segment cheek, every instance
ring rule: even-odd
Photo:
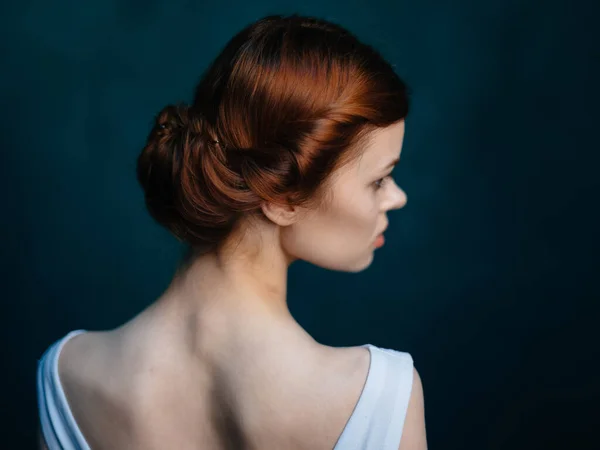
[[[337,211],[335,219],[337,223],[337,235],[349,239],[353,239],[363,240],[372,236],[377,225],[378,211],[375,196],[363,195],[361,196],[356,196]]]
[[[364,189],[349,193],[343,197],[337,199],[321,212],[317,219],[322,232],[318,233],[322,235],[326,243],[331,242],[340,245],[350,245],[354,243],[359,245],[372,236],[377,225],[378,213],[378,207],[377,198],[373,192]]]
[[[359,264],[370,255],[372,241],[375,237],[379,211],[376,196],[371,193],[366,193],[359,195],[354,195],[353,198],[333,203],[302,223],[286,228],[283,233],[284,245],[290,253],[299,258],[328,268],[344,270],[351,270],[351,266]]]

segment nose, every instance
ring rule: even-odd
[[[396,209],[398,209],[402,208],[406,205],[407,201],[407,195],[405,191],[402,188],[398,187],[399,193]]]
[[[390,191],[389,196],[387,200],[383,206],[385,210],[401,209],[406,205],[407,201],[407,196],[404,190],[402,189],[394,183],[393,189]]]

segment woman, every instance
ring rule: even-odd
[[[247,27],[233,38],[202,77],[191,105],[166,106],[159,114],[138,161],[137,173],[151,215],[191,249],[167,290],[152,305],[124,325],[106,332],[75,330],[54,343],[38,362],[38,393],[42,446],[53,449],[398,449],[426,449],[422,386],[409,354],[368,345],[335,349],[316,342],[292,317],[286,303],[287,270],[294,260],[304,260],[332,270],[358,272],[368,267],[388,225],[387,212],[405,205],[406,195],[389,176],[400,155],[408,104],[405,85],[377,52],[337,25],[316,18],[268,16]]]

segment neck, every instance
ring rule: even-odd
[[[256,348],[280,347],[282,342],[312,348],[319,345],[294,319],[287,305],[287,279],[290,262],[279,246],[270,241],[267,246],[256,247],[255,252],[243,251],[238,247],[235,253],[215,252],[198,257],[183,271],[176,276],[170,286],[154,305],[139,316],[145,316],[162,327],[185,335],[185,340],[197,350],[210,352],[215,349],[230,348],[252,351]]]
[[[165,296],[175,299],[180,306],[204,314],[221,314],[233,317],[237,315],[251,315],[256,319],[273,319],[289,317],[290,313],[287,304],[287,277],[289,265],[283,254],[272,249],[264,248],[252,254],[238,250],[234,253],[214,252],[198,257],[181,273],[175,277]]]

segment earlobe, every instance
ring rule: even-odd
[[[262,211],[265,216],[274,223],[280,226],[287,226],[291,225],[297,221],[299,211],[297,207],[269,202],[264,202],[261,206]]]

